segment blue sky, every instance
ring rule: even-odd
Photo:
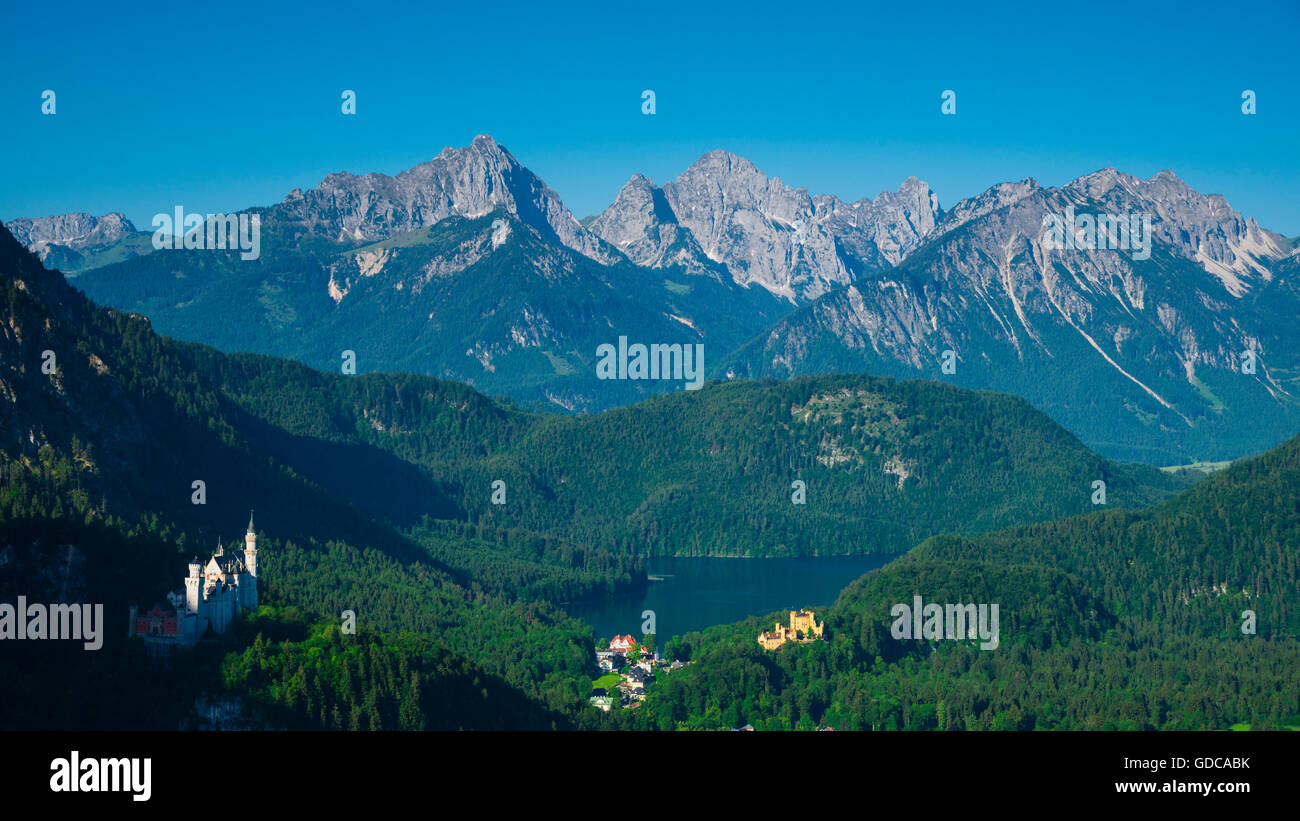
[[[557,191],[579,217],[599,212],[634,172],[664,183],[714,147],[739,153],[790,185],[849,199],[876,195],[913,174],[929,182],[946,206],[1002,181],[1032,177],[1050,186],[1110,165],[1145,178],[1169,167],[1202,192],[1224,194],[1236,209],[1289,236],[1300,234],[1300,3],[1170,4],[956,4],[949,11],[930,3],[630,4],[281,4],[52,5],[1,0],[7,38],[0,62],[0,219],[78,211],[123,211],[143,229],[158,211],[225,211],[277,202],[292,188],[312,186],[332,170],[397,172],[488,132]],[[342,89],[358,92],[357,116],[340,114]],[[1240,110],[1243,89],[1256,91],[1258,114],[1246,117]],[[940,115],[943,90],[957,91],[957,115]],[[657,113],[641,114],[641,90],[656,91]],[[41,92],[57,93],[57,114],[41,115]]]

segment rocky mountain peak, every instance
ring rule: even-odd
[[[941,212],[938,199],[926,183],[912,176],[897,190],[848,204],[831,195],[810,195],[806,188],[792,188],[736,154],[720,149],[707,152],[673,180],[658,188],[640,174],[632,176],[611,206],[593,222],[590,229],[639,264],[655,266],[678,264],[693,270],[724,268],[736,283],[759,285],[772,293],[795,302],[803,302],[845,284],[861,273],[894,265],[932,229]]]
[[[877,211],[908,222],[912,227],[915,239],[919,241],[933,229],[943,213],[937,193],[933,192],[928,183],[914,176],[909,176],[900,186],[896,192],[885,191],[876,196],[870,203],[871,207]]]
[[[1075,191],[1084,197],[1095,198],[1102,196],[1117,186],[1126,186],[1130,188],[1141,182],[1138,178],[1123,173],[1112,167],[1108,167],[1077,178],[1066,185],[1065,189]]]
[[[1209,446],[1241,422],[1222,423],[1228,412],[1244,421],[1259,408],[1294,402],[1295,343],[1282,327],[1295,315],[1297,299],[1287,241],[1233,210],[1223,196],[1199,193],[1171,171],[1144,179],[1107,167],[1056,188],[1042,188],[1032,179],[1000,184],[953,206],[924,240],[923,251],[908,255],[896,272],[857,280],[797,311],[738,355],[731,371],[740,376],[804,374],[828,361],[877,373],[935,374],[942,351],[954,350],[962,360],[957,372],[971,386],[1019,392],[1069,421],[1075,431],[1126,448],[1113,431],[1127,428],[1136,442],[1155,417],[1181,453]],[[1047,241],[1045,216],[1093,218],[1076,224],[1083,245],[1063,248]],[[1242,351],[1257,351],[1270,365],[1249,376],[1241,371]],[[1206,385],[1232,384],[1230,400],[1206,391]],[[1103,215],[1125,229],[1101,238]]]
[[[468,146],[461,148],[447,146],[432,160],[418,165],[404,173],[413,174],[426,167],[432,167],[440,161],[460,165],[479,163],[500,168],[524,168],[508,150],[489,135],[481,134],[474,137]]]
[[[792,189],[782,184],[779,178],[770,178],[747,159],[720,149],[706,153],[671,182],[664,186],[666,191],[682,192],[682,196],[707,197],[712,192],[717,192],[742,205],[762,207],[773,204],[783,211],[789,208],[807,207],[808,194],[805,189]]]
[[[343,172],[328,175],[316,188],[285,197],[281,214],[337,239],[356,241],[377,240],[434,224],[452,215],[476,219],[501,206],[541,233],[586,256],[606,264],[618,259],[597,237],[582,227],[556,194],[489,135],[479,135],[465,148],[445,147],[436,157],[393,176],[375,173],[358,176]]]
[[[55,248],[66,248],[76,252],[108,245],[118,241],[136,232],[135,225],[120,212],[114,212],[98,217],[82,212],[77,212],[31,219],[23,218],[13,220],[7,224],[16,241],[29,250],[37,254],[42,262],[46,261]]]
[[[61,245],[76,249],[84,248],[116,241],[124,235],[136,232],[135,225],[120,212],[114,212],[98,217],[82,212],[77,212],[31,219],[23,218],[13,220],[6,225],[20,244],[40,254],[51,245]]]
[[[705,153],[682,173],[687,174],[693,171],[720,170],[747,175],[765,176],[754,164],[744,157],[723,149],[714,149]]]
[[[679,266],[693,273],[699,273],[715,268],[691,233],[682,227],[663,190],[637,172],[623,186],[614,202],[590,224],[589,229],[596,235],[616,248],[636,264],[649,267]]]
[[[1163,170],[1146,180],[1111,169],[1103,169],[1075,180],[1060,189],[1063,193],[1088,200],[1096,210],[1150,218],[1153,241],[1177,256],[1194,262],[1217,279],[1228,293],[1236,298],[1242,296],[1258,282],[1272,279],[1271,262],[1286,256],[1286,242],[1281,236],[1261,228],[1255,220],[1243,217],[1221,194],[1202,194],[1172,171]]]
[[[954,230],[970,222],[1002,208],[1016,203],[1042,190],[1036,180],[1028,177],[1018,182],[998,183],[977,196],[960,201],[944,214],[934,236]]]

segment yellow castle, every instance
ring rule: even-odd
[[[808,610],[800,611],[790,611],[788,627],[783,627],[779,622],[775,624],[773,631],[760,633],[757,640],[759,644],[767,650],[773,650],[778,648],[788,641],[801,643],[822,640],[824,624],[817,623],[813,612]]]

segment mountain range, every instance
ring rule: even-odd
[[[93,304],[0,227],[0,443],[0,594],[103,601],[110,619],[172,587],[190,554],[206,551],[257,505],[266,606],[227,636],[177,660],[161,684],[134,644],[112,629],[91,659],[76,648],[5,647],[0,683],[5,727],[173,727],[195,721],[194,701],[217,693],[240,723],[266,727],[407,729],[800,727],[948,729],[1292,727],[1300,718],[1291,683],[1296,663],[1296,491],[1300,437],[1206,479],[1103,459],[1022,398],[920,380],[840,374],[718,382],[590,415],[541,413],[494,401],[462,383],[411,374],[339,374],[257,354],[232,354],[159,336],[144,317]],[[671,639],[664,652],[694,664],[663,680],[636,711],[590,709],[592,629],[566,616],[556,603],[645,584],[642,555],[806,555],[827,549],[905,551],[909,555],[859,579],[823,614],[830,641],[768,653],[753,642],[760,618]],[[992,655],[960,642],[904,643],[890,637],[890,607],[918,591],[933,600],[998,602],[1003,609],[1001,649]],[[345,641],[330,614],[358,612],[366,627]],[[1107,485],[1107,504],[1096,505],[1096,479]],[[205,503],[195,504],[194,480],[204,481]],[[423,231],[474,221],[453,217]]]
[[[152,251],[151,233],[139,231],[122,213],[111,213],[101,217],[79,212],[35,219],[16,219],[7,223],[7,227],[19,242],[37,254],[44,264],[71,273],[101,266]]]
[[[1170,497],[1195,478],[1102,459],[1021,399],[921,381],[847,375],[713,384],[597,414],[564,415],[531,412],[495,402],[460,383],[411,374],[326,374],[298,363],[160,337],[144,317],[93,304],[0,226],[0,444],[0,594],[103,601],[110,625],[120,624],[128,605],[153,602],[174,586],[193,553],[207,554],[256,506],[263,560],[258,590],[273,607],[212,652],[248,652],[224,684],[263,706],[283,727],[566,727],[583,721],[594,635],[555,604],[645,584],[642,555],[801,555],[899,550],[942,531],[974,537],[995,528],[1090,510],[1097,479],[1107,483],[1110,507],[1138,506]],[[114,627],[89,665],[77,650],[17,649],[0,661],[25,673],[0,676],[5,702],[26,705],[3,719],[6,726],[174,726],[186,716],[210,660],[199,659],[163,690],[149,687],[139,653]],[[373,670],[389,652],[393,674],[370,685],[387,690],[365,702],[344,669],[313,673],[323,647],[342,651],[337,628],[304,628],[303,621],[348,610],[362,614],[372,650],[353,672]],[[77,680],[72,701],[54,682]],[[802,504],[791,493],[796,480],[806,487]],[[506,494],[500,505],[491,498],[499,480]]]
[[[859,373],[927,378],[1022,395],[1105,456],[1158,464],[1226,460],[1268,448],[1300,429],[1300,350],[1293,331],[1300,308],[1297,255],[1289,240],[1236,213],[1221,196],[1200,194],[1167,170],[1146,181],[1109,168],[1048,189],[1031,180],[999,184],[946,210],[926,183],[911,177],[897,191],[851,202],[790,187],[734,154],[713,150],[663,186],[635,174],[603,213],[580,222],[545,184],[495,141],[483,135],[398,175],[340,173],[257,212],[262,218],[262,256],[250,262],[223,251],[116,252],[121,257],[97,267],[77,267],[76,285],[97,301],[149,316],[159,332],[220,347],[293,358],[332,371],[350,350],[360,371],[402,370],[455,379],[535,408],[593,412],[682,387],[681,381],[598,380],[596,349],[624,337],[632,343],[703,344],[705,368],[712,378]],[[1065,214],[1148,219],[1132,238],[1147,248],[1054,247],[1043,226]],[[19,241],[40,253],[81,254],[95,228],[82,218],[26,221]],[[144,235],[123,228],[123,238],[96,246],[95,259]]]
[[[992,190],[947,212],[921,246],[887,274],[860,279],[797,310],[736,352],[724,366],[728,376],[785,375],[833,370],[925,375],[965,385],[1018,393],[1048,412],[1101,452],[1157,463],[1233,458],[1281,440],[1296,431],[1300,347],[1293,331],[1300,309],[1300,275],[1289,242],[1234,212],[1221,197],[1200,195],[1168,171],[1145,181],[1107,168],[1059,188],[1043,189],[1030,180]],[[1150,218],[1149,259],[1138,250],[1053,248],[1043,229],[1045,218],[1068,213],[1099,215],[1145,215]],[[952,375],[943,373],[944,351],[951,351]]]

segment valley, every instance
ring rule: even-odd
[[[543,799],[576,795],[592,807],[769,813],[777,792],[810,803],[838,794],[907,796],[909,807],[1062,807],[1117,817],[1149,795],[1176,815],[1184,801],[1223,816],[1275,811],[1293,792],[1300,699],[1300,136],[1300,3],[1259,0],[1245,8],[1208,4],[831,4],[245,4],[7,5],[0,70],[0,759],[0,808],[65,817],[97,805],[177,813],[334,815],[448,807],[455,796],[527,814]]]
[[[1005,183],[945,211],[922,181],[853,204],[789,188],[737,156],[715,150],[663,187],[634,176],[607,212],[579,224],[551,190],[488,136],[394,177],[341,175],[230,219],[259,227],[258,248],[148,250],[127,221],[76,215],[21,223],[27,247],[0,228],[0,266],[9,321],[1,342],[1,593],[80,596],[103,602],[108,623],[166,589],[192,551],[208,554],[225,521],[257,507],[265,598],[230,631],[180,653],[161,711],[132,692],[149,669],[135,640],[110,629],[95,659],[19,648],[5,660],[36,672],[6,679],[7,727],[197,727],[200,705],[218,700],[231,726],[333,729],[1204,729],[1300,724],[1290,680],[1297,656],[1295,435],[1294,258],[1290,244],[1164,172],[1146,182],[1108,169],[1055,189]],[[636,699],[592,707],[595,652],[610,635],[636,635],[662,649],[673,672],[627,683]],[[891,614],[908,602],[948,603],[1001,618],[981,644],[933,629],[904,641],[890,634]],[[1055,213],[1143,214],[1141,247],[1058,242],[1035,231]],[[811,607],[826,621],[817,641],[753,641],[784,613]],[[52,681],[90,671],[111,685],[79,688],[77,707],[58,701]],[[337,614],[350,612],[360,631],[342,631]],[[69,279],[41,260],[77,264]]]

